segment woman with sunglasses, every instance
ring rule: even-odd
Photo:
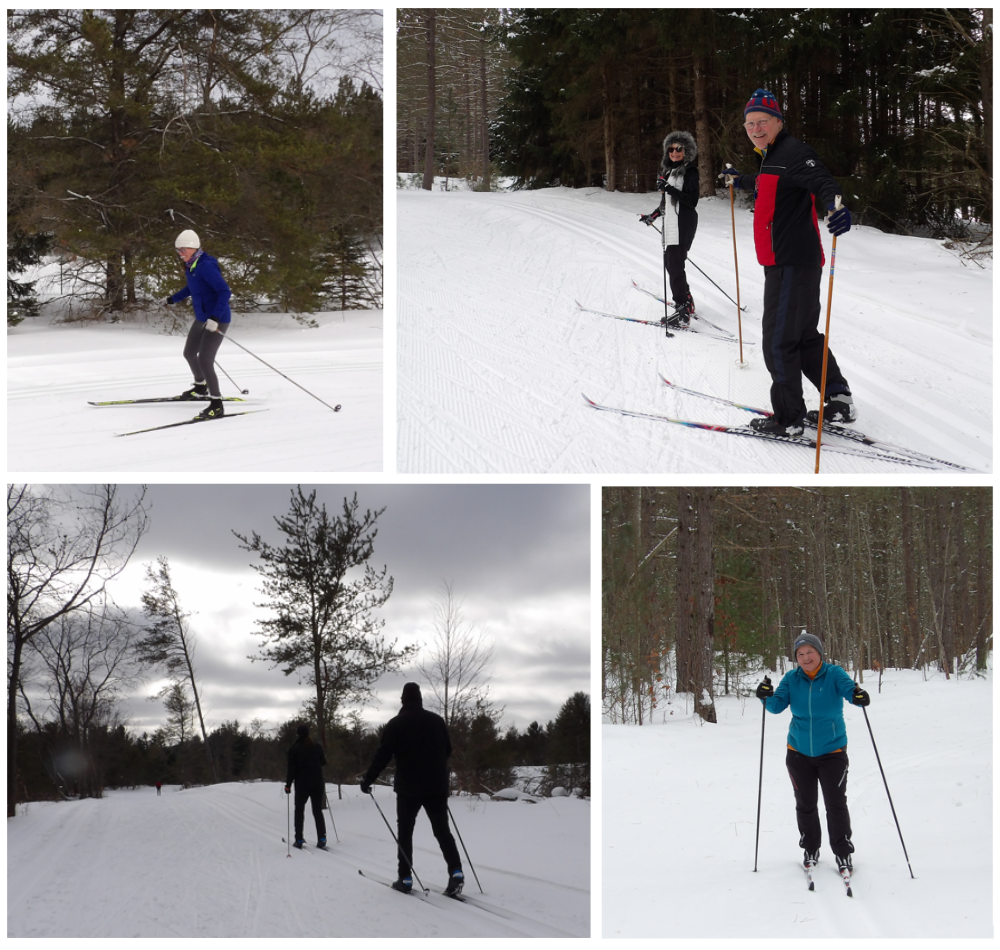
[[[222,274],[217,260],[203,251],[199,237],[192,229],[180,232],[175,242],[177,252],[184,264],[187,277],[187,286],[182,290],[166,298],[164,303],[170,305],[190,297],[194,308],[194,320],[188,334],[183,354],[194,376],[194,384],[178,397],[183,400],[199,400],[210,399],[209,405],[198,414],[198,418],[211,419],[223,416],[224,412],[218,379],[214,367],[214,360],[231,320],[230,301],[231,291]]]
[[[668,326],[687,327],[696,312],[685,272],[685,262],[697,229],[698,217],[695,209],[699,196],[699,173],[696,163],[698,151],[694,137],[688,132],[674,131],[664,139],[661,169],[656,186],[662,193],[659,207],[649,215],[640,215],[640,221],[648,226],[662,217],[664,264],[668,277],[675,310],[669,315],[665,315],[660,321]]]

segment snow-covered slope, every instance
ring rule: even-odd
[[[762,722],[759,700],[719,699],[717,724],[698,724],[677,704],[656,710],[652,726],[603,726],[603,934],[607,937],[798,938],[857,937],[991,938],[993,934],[992,680],[946,680],[940,674],[927,681],[917,671],[889,671],[879,693],[877,674],[866,674],[864,685],[873,698],[867,714],[915,877],[911,878],[862,709],[845,706],[850,758],[848,796],[855,847],[852,900],[847,898],[824,834],[815,892],[808,892],[801,864],[793,794],[784,764],[789,713],[766,715],[758,871],[753,874]]]
[[[169,405],[94,409],[87,401],[179,394],[191,381],[183,355],[184,335],[166,335],[151,326],[133,323],[114,325],[55,324],[44,318],[30,319],[7,332],[7,439],[9,472],[99,472],[148,474],[166,472],[380,472],[383,468],[382,311],[313,314],[317,327],[307,328],[280,314],[235,314],[230,340],[224,341],[217,361],[254,402],[246,409],[267,409],[254,415],[117,439],[112,434],[192,418],[200,407]],[[237,387],[218,371],[223,395],[237,395]],[[332,406],[343,405],[336,414],[302,388]]]
[[[299,852],[281,842],[287,835],[289,801],[278,783],[224,785],[184,790],[167,786],[159,798],[153,788],[112,792],[103,800],[31,804],[7,824],[8,881],[7,894],[8,937],[517,937],[586,936],[590,931],[590,804],[577,799],[552,799],[538,804],[485,802],[453,797],[450,807],[485,893],[481,896],[469,864],[465,865],[468,895],[489,904],[490,912],[433,893],[426,902],[414,895],[402,895],[358,875],[359,869],[391,879],[395,877],[394,843],[372,800],[345,785],[343,801],[328,787],[340,843],[328,827],[332,852]],[[419,815],[414,840],[414,865],[425,886],[438,893],[444,886],[447,872],[425,815]],[[383,812],[394,826],[395,804],[391,788],[374,789]],[[306,841],[314,841],[314,824],[306,812]]]
[[[816,464],[809,450],[594,411],[580,394],[609,405],[705,422],[744,425],[748,413],[668,390],[657,377],[753,406],[769,408],[769,379],[759,348],[763,274],[754,257],[750,211],[736,211],[744,364],[736,344],[687,333],[667,339],[658,329],[577,311],[576,304],[640,319],[659,319],[663,305],[632,288],[632,280],[662,294],[660,236],[636,217],[655,208],[657,197],[560,188],[516,193],[398,191],[398,471],[417,473],[810,473]],[[860,407],[857,427],[867,434],[982,471],[992,471],[992,271],[967,263],[938,242],[856,227],[838,241],[830,341]],[[710,199],[699,202],[700,227],[691,252],[693,263],[736,298],[729,199]],[[704,317],[738,335],[738,310],[693,266],[687,268],[697,306]],[[902,465],[829,453],[822,457],[823,473],[913,473]],[[817,394],[807,387],[807,402],[814,408]],[[823,314],[829,275],[823,274]]]

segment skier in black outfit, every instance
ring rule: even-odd
[[[407,893],[412,887],[411,857],[413,832],[417,815],[422,807],[426,812],[448,868],[449,880],[445,893],[456,897],[465,883],[458,849],[449,827],[448,800],[450,792],[450,775],[447,761],[452,751],[448,729],[441,716],[423,709],[420,687],[415,683],[407,683],[402,690],[400,713],[388,722],[383,731],[381,744],[360,784],[361,792],[370,795],[372,786],[384,768],[395,758],[395,776],[393,786],[397,796],[398,880],[391,886]]]
[[[293,783],[295,787],[294,817],[295,829],[295,847],[301,848],[304,842],[303,830],[306,801],[311,800],[312,811],[316,826],[318,847],[326,848],[326,831],[323,810],[326,794],[322,768],[326,763],[323,748],[310,737],[308,724],[300,724],[297,729],[298,738],[289,750],[285,792],[290,795]]]
[[[754,192],[754,238],[758,261],[764,268],[763,352],[765,364],[772,378],[771,399],[774,416],[751,420],[750,427],[775,436],[801,437],[805,421],[818,422],[819,411],[807,411],[803,396],[802,375],[820,390],[825,336],[819,332],[821,276],[825,261],[816,208],[817,200],[828,208],[827,229],[836,236],[846,233],[852,225],[849,209],[835,206],[840,187],[811,147],[792,137],[784,128],[783,116],[773,93],[758,88],[744,109],[744,127],[761,163],[757,174],[741,174],[730,165],[721,174],[737,188]],[[828,352],[826,391],[822,395],[824,422],[853,423],[858,416],[850,388],[832,352]]]
[[[675,308],[673,313],[662,318],[661,322],[668,326],[687,327],[695,313],[695,307],[686,276],[685,263],[697,229],[698,217],[695,209],[699,198],[699,174],[696,162],[699,151],[694,137],[686,131],[675,131],[664,137],[663,154],[657,186],[662,195],[659,207],[647,215],[640,215],[640,221],[648,226],[658,219],[663,218],[663,239],[664,267],[667,272]]]

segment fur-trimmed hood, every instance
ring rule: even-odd
[[[694,137],[686,131],[673,131],[663,139],[663,154],[661,162],[661,169],[665,174],[671,170],[671,164],[667,150],[668,145],[677,143],[682,144],[685,148],[683,166],[695,164],[698,154],[698,148]]]

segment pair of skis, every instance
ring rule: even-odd
[[[846,889],[846,896],[853,897],[851,881],[851,869],[846,867],[838,868],[838,870]],[[817,866],[815,862],[808,862],[803,865],[808,885],[808,890],[815,891],[815,882],[813,876],[813,869]]]
[[[89,405],[100,408],[111,408],[127,406],[138,406],[179,403],[209,403],[209,398],[190,399],[181,397],[155,397],[151,398],[126,399],[98,401],[88,401]],[[183,426],[206,422],[212,422],[258,412],[268,411],[264,409],[254,409],[229,413],[216,417],[204,418],[199,416],[189,419],[141,429],[114,433],[115,437],[124,437]],[[222,402],[227,403],[245,404],[249,401],[239,397],[223,397]]]
[[[964,471],[973,471],[964,466],[902,446],[869,437],[851,428],[824,422],[823,433],[830,433],[861,444],[857,447],[837,444],[824,444],[825,451],[896,463],[922,469],[937,470],[943,467]],[[761,439],[816,449],[816,440],[805,436],[792,437],[757,431],[748,426],[718,424],[674,418],[660,413],[633,410],[601,404],[582,394],[586,402],[593,408],[622,415],[745,437]],[[746,405],[724,398],[679,386],[659,374],[660,381],[676,391],[763,416],[771,416],[771,411]]]

